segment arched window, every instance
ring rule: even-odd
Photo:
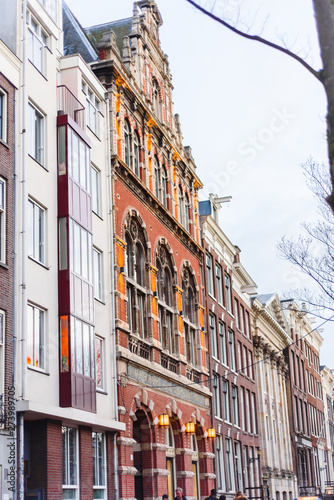
[[[170,354],[176,354],[176,349],[175,332],[173,326],[173,320],[175,312],[173,292],[173,286],[174,272],[170,255],[168,249],[163,245],[159,245],[157,252],[156,264],[158,271],[158,284],[157,282],[158,302],[159,328],[159,339],[162,345],[163,351]],[[166,363],[165,367],[170,368],[168,361],[164,358],[162,358],[162,364]]]
[[[154,79],[152,83],[152,100],[153,110],[157,117],[160,119],[160,106],[159,91],[159,87],[157,81]]]
[[[157,157],[154,157],[154,173],[155,191],[155,195],[159,200],[159,163]]]
[[[137,132],[136,133],[135,131],[133,140],[134,156],[134,170],[135,174],[139,177],[140,172],[139,171],[139,143],[140,145],[139,138]]]
[[[145,286],[146,279],[145,279],[147,255],[147,251],[146,242],[143,230],[137,220],[133,217],[129,216],[127,220],[127,227],[125,237],[126,245],[126,256],[125,267],[127,278],[127,296],[128,300],[127,309],[127,316],[130,331],[142,338],[146,338],[146,298],[147,290]]]
[[[189,213],[190,205],[189,198],[186,192],[185,197],[185,210],[184,225],[187,231],[189,232]]]
[[[182,302],[183,322],[185,341],[185,353],[188,364],[195,366],[198,364],[197,353],[196,330],[196,325],[197,321],[195,305],[195,281],[193,276],[187,268],[185,268],[182,277],[182,285],[183,293]],[[187,372],[188,378],[193,378],[192,374]]]
[[[125,158],[125,162],[129,167],[130,165],[130,128],[128,123],[125,119],[124,126],[124,144]]]
[[[181,186],[179,186],[179,222],[183,225],[184,225],[185,213],[185,207],[184,194]]]
[[[162,166],[161,173],[161,182],[162,194],[162,198],[161,200],[164,206],[167,207],[167,172],[165,166]]]

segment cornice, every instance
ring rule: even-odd
[[[263,304],[256,298],[255,298],[252,305],[253,312],[257,316],[261,317],[264,322],[270,324],[275,330],[278,333],[282,336],[286,343],[286,346],[290,345],[292,341],[291,337],[288,334],[275,319]]]

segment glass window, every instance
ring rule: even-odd
[[[127,165],[130,166],[130,128],[128,123],[125,119],[124,124],[124,160]]]
[[[236,489],[239,491],[243,491],[242,470],[241,450],[241,446],[240,442],[236,441],[234,442],[235,456],[235,464],[236,480],[237,484],[236,485]]]
[[[28,29],[28,57],[30,61],[41,73],[45,74],[46,67],[45,60],[45,48],[48,43],[48,35],[38,22],[37,22],[28,11],[27,15]]]
[[[229,391],[229,382],[225,379],[224,378],[222,382],[223,384],[223,396],[224,416],[224,420],[230,422],[230,410]]]
[[[239,320],[240,328],[241,332],[244,333],[245,331],[245,311],[244,306],[240,304],[240,322]]]
[[[225,491],[225,479],[224,460],[223,439],[221,435],[217,435],[216,438],[216,473],[217,489],[221,491]]]
[[[226,365],[227,364],[226,347],[226,332],[225,325],[223,322],[219,322],[219,326],[220,344],[220,348],[221,362]]]
[[[216,263],[216,297],[218,301],[218,303],[223,304],[223,300],[222,281],[222,270],[220,265]]]
[[[29,103],[28,119],[29,127],[29,134],[28,151],[29,155],[42,165],[44,165],[44,121],[45,119],[41,112],[38,111],[33,105]]]
[[[212,295],[213,295],[214,291],[213,286],[213,272],[212,261],[212,257],[210,254],[206,254],[206,263],[207,275],[207,279],[208,293]]]
[[[216,327],[216,319],[214,315],[210,313],[209,317],[210,325],[210,331],[211,347],[211,351],[212,355],[214,358],[218,358],[217,340]]]
[[[28,255],[35,260],[39,262],[44,264],[45,260],[45,210],[37,204],[31,200],[28,200]]]
[[[220,392],[220,376],[214,373],[213,376],[213,397],[214,411],[214,415],[219,418],[221,418],[221,413]]]
[[[232,410],[233,424],[239,426],[239,420],[238,401],[238,388],[234,385],[232,385]]]
[[[99,136],[99,117],[101,104],[100,101],[93,91],[87,86],[86,103],[86,119],[88,128],[96,135]]]
[[[235,298],[234,303],[234,313],[236,324],[237,329],[240,330],[240,326],[239,309],[239,304],[237,300]]]
[[[156,198],[160,199],[159,194],[160,183],[159,180],[159,163],[157,158],[155,156],[154,161],[154,181],[155,185],[154,190],[155,188],[155,194]]]
[[[163,166],[161,170],[162,182],[162,200],[161,200],[164,206],[167,207],[167,172],[164,166]]]
[[[250,338],[250,318],[249,313],[250,312],[246,311],[245,316],[245,331],[247,338]]]
[[[62,471],[63,493],[63,500],[71,499],[76,500],[78,497],[78,462],[77,439],[77,430],[74,428],[62,426]]]
[[[93,458],[93,479],[94,499],[106,499],[106,461],[105,438],[105,434],[100,432],[92,432]]]
[[[189,217],[190,203],[189,198],[186,192],[185,196],[184,219],[184,226],[189,233]]]
[[[45,311],[33,305],[28,304],[27,309],[27,365],[42,369],[42,371],[45,367],[44,353],[45,341]]]
[[[240,387],[240,407],[241,423],[241,427],[243,431],[246,431],[246,427],[245,410],[245,399],[244,388],[242,387]]]
[[[139,164],[140,160],[139,153],[139,147],[140,143],[138,134],[136,133],[138,132],[134,132],[133,146],[134,148],[134,170],[135,174],[139,177],[140,175]]]
[[[94,342],[93,327],[71,316],[71,331],[72,339],[71,337],[72,355],[72,371],[92,379],[95,379],[95,349]]]
[[[105,388],[105,373],[104,344],[105,340],[102,338],[96,335],[95,338],[95,345],[96,367],[96,387],[99,389],[104,390]]]
[[[6,142],[7,121],[6,119],[7,103],[7,95],[1,88],[0,91],[0,139],[5,142]]]
[[[98,250],[95,248],[93,248],[93,266],[94,288],[94,296],[96,299],[103,300],[103,293],[102,278],[103,274],[102,269],[102,253]]]
[[[6,263],[6,182],[0,178],[0,262]]]
[[[89,233],[78,224],[71,219],[70,220],[70,267],[72,271],[89,281],[91,280],[92,272],[92,235]]]
[[[227,491],[230,491],[235,490],[234,477],[233,457],[233,453],[231,443],[231,439],[226,438],[225,440],[226,452],[226,461],[227,483]]]
[[[231,370],[235,371],[236,370],[235,353],[234,334],[235,333],[231,330],[229,330],[228,334],[229,348],[230,366]]]
[[[226,303],[226,307],[229,312],[231,312],[231,280],[229,275],[225,273],[225,289]]]
[[[184,194],[181,186],[179,186],[179,221],[184,227],[185,223],[185,203]]]

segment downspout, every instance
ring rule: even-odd
[[[18,244],[17,221],[18,208],[17,185],[17,125],[18,117],[17,94],[17,89],[14,92],[14,166],[13,179],[14,201],[13,228],[14,233],[13,250],[13,380],[13,386],[15,393],[14,429],[15,455],[17,458],[17,425],[16,402],[17,398],[16,391],[17,388],[16,375],[17,339],[17,314],[18,308],[17,287],[18,283],[17,276],[18,276],[17,269],[17,256]],[[16,500],[17,496],[17,479],[15,482],[13,496]]]
[[[27,100],[26,77],[26,31],[27,9],[27,0],[23,0],[22,31],[22,172],[21,176],[22,190],[21,206],[22,212],[22,248],[21,291],[21,331],[21,396],[21,400],[25,401],[25,371],[26,367],[25,363],[26,357],[26,310],[27,306],[26,301],[26,205],[26,135],[27,125],[26,120]],[[19,484],[19,499],[24,500],[24,415],[22,411],[19,418],[19,469],[20,473]]]
[[[110,135],[111,131],[110,126],[110,101],[107,93],[106,103],[107,109],[107,140],[108,168],[109,206],[110,226],[111,248],[110,254],[111,274],[111,316],[113,360],[114,400],[115,413],[114,415],[115,421],[118,421],[118,386],[117,382],[116,337],[115,317],[116,313],[115,290],[114,265],[114,235],[113,212],[113,175],[111,161],[111,149],[110,151],[111,144]],[[115,430],[113,437],[114,463],[114,500],[118,500],[119,496],[118,460],[117,439],[117,433]]]

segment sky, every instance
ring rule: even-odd
[[[327,163],[326,126],[326,100],[322,86],[309,72],[296,61],[281,53],[256,42],[243,39],[196,10],[184,0],[155,0],[164,21],[160,31],[161,48],[168,56],[174,87],[173,95],[174,111],[180,115],[184,144],[191,146],[198,174],[204,184],[200,199],[207,199],[210,193],[232,197],[231,202],[223,205],[220,211],[220,225],[230,240],[241,248],[241,261],[258,286],[258,293],[284,292],[286,297],[292,289],[313,286],[303,275],[278,256],[276,245],[283,236],[293,237],[301,233],[300,222],[317,220],[316,201],[306,185],[301,166],[310,157],[321,163]],[[238,19],[240,28],[261,35],[294,51],[317,69],[321,67],[311,0],[216,0],[214,14],[223,14],[234,22]],[[86,27],[132,16],[133,0],[65,0],[83,27]],[[334,324],[326,324],[322,333],[324,341],[320,362],[333,369]],[[202,0],[202,5],[208,7],[213,4],[213,0]]]

